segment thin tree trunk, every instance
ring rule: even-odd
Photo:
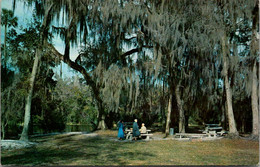
[[[241,132],[244,133],[245,133],[245,120],[246,119],[242,118],[242,122],[241,125],[242,123],[241,128]]]
[[[185,116],[184,111],[182,105],[182,101],[180,97],[180,91],[179,89],[180,85],[178,84],[175,88],[175,92],[177,105],[179,113],[179,133],[185,133]]]
[[[9,86],[8,90],[7,101],[7,106],[5,114],[6,112],[7,114],[11,111],[11,104],[10,99],[11,89]],[[5,119],[2,119],[3,123],[2,125],[2,129],[1,129],[3,133],[3,138],[2,139],[6,138],[5,137],[5,127],[7,126],[8,122],[8,117],[4,117],[7,119],[3,120]]]
[[[172,106],[173,96],[173,89],[174,91],[173,86],[174,86],[173,81],[173,75],[172,70],[173,72],[171,65],[171,59],[169,55],[167,55],[167,57],[169,64],[169,71],[170,75],[168,79],[169,89],[168,87],[169,93],[168,109],[168,111],[166,119],[166,124],[165,135],[166,137],[169,133],[169,130],[170,126],[169,128],[171,121]]]
[[[171,116],[172,106],[172,94],[171,92],[169,96],[168,107],[168,111],[167,115],[166,124],[165,135],[167,136],[169,133],[169,127],[170,123],[171,119],[170,121]]]
[[[221,114],[221,125],[224,130],[226,129],[225,122],[225,109],[224,109]],[[224,106],[224,108],[225,108],[225,107]]]
[[[257,77],[256,62],[255,60],[253,68],[252,87],[251,101],[252,107],[253,124],[252,129],[252,134],[255,135],[259,135],[259,115],[258,104],[257,83]]]
[[[4,67],[7,68],[6,66],[7,62],[7,58],[6,49],[6,41],[7,27],[7,23],[5,26],[5,31],[4,44]]]
[[[166,124],[165,123],[165,115],[164,100],[164,78],[163,80],[162,95],[160,98],[160,107],[161,121],[162,125]]]
[[[39,62],[40,57],[39,56],[38,50],[36,50],[35,57],[35,58],[31,75],[30,82],[30,86],[27,98],[26,99],[25,114],[24,119],[24,123],[23,130],[21,135],[20,140],[28,141],[28,133],[29,125],[31,114],[31,106],[33,91],[33,89],[35,81],[36,74]]]
[[[4,120],[2,120],[1,122],[2,128],[1,127],[2,135],[1,141],[2,140],[6,139],[5,138],[5,131]]]
[[[165,105],[166,107],[165,102],[165,79],[163,79],[163,96],[162,107],[163,111],[162,109],[163,113],[162,116],[163,114],[163,124],[165,124],[166,117],[165,114]]]
[[[62,61],[60,64],[60,76],[62,80]]]
[[[223,86],[222,101],[220,105],[222,106],[222,114],[221,121],[221,125],[223,129],[223,130],[227,131],[228,130],[227,121],[228,116],[226,110],[227,112],[227,103],[225,99],[226,99],[225,92],[225,86]]]
[[[228,109],[227,101],[225,101],[225,130],[229,131],[229,126],[228,115],[228,111],[227,113]]]
[[[255,58],[253,66],[252,87],[251,97],[252,113],[253,118],[252,123],[252,135],[254,135],[258,136],[259,134],[259,119],[258,102],[259,98],[257,93],[258,91],[257,86],[258,88],[257,69],[256,62],[257,60]],[[259,0],[256,0],[255,2],[255,6],[252,12],[252,17],[253,15],[252,22],[252,39],[250,47],[250,53],[251,57],[253,57],[257,56],[257,50],[259,50],[259,44],[257,38],[256,39],[257,33],[257,24],[259,24]]]
[[[228,67],[227,56],[226,39],[226,34],[224,34],[222,38],[222,45],[223,63],[224,81],[226,94],[227,106],[228,113],[227,111],[228,116],[229,128],[229,133],[236,135],[238,135],[238,131],[237,130],[235,121],[233,112],[232,101],[232,90],[230,86],[228,74]]]

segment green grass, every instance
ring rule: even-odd
[[[259,149],[258,142],[239,139],[224,139],[212,141],[202,141],[198,140],[194,141],[176,141],[172,140],[150,141],[146,142],[144,141],[130,142],[110,140],[108,138],[116,137],[116,131],[108,131],[104,132],[97,132],[99,135],[95,137],[88,137],[85,135],[60,135],[44,137],[33,139],[35,141],[40,143],[34,147],[16,150],[2,150],[1,160],[3,165],[42,165],[46,166],[53,165],[121,165],[257,165],[259,155],[258,151]]]

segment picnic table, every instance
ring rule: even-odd
[[[205,124],[205,130],[210,131],[210,130],[213,131],[213,130],[217,131],[221,131],[222,129],[222,127],[218,124]]]
[[[195,138],[201,138],[209,136],[207,135],[209,134],[205,134],[193,133],[177,133],[175,134],[176,138],[178,135],[180,139],[184,137]]]
[[[210,138],[212,136],[216,137],[217,134],[221,136],[225,133],[227,132],[224,132],[222,127],[218,124],[205,124],[205,130],[202,132],[208,134]]]
[[[132,137],[133,134],[131,129],[127,129],[124,131],[126,135],[126,139],[132,140],[133,135]],[[150,133],[152,131],[150,130],[146,130],[146,133],[141,133],[140,136],[146,136],[146,140],[149,140],[150,138],[150,136],[154,135]]]

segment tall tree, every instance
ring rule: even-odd
[[[39,62],[40,56],[39,50],[36,50],[34,64],[33,62],[33,67],[31,75],[29,85],[30,83],[29,88],[28,95],[26,99],[25,111],[24,120],[23,130],[21,135],[20,140],[28,141],[29,123],[30,123],[31,113],[31,106],[33,91],[35,80],[37,70]]]
[[[226,35],[224,32],[222,39],[222,45],[223,63],[224,80],[226,96],[227,104],[227,109],[229,124],[229,132],[233,134],[238,135],[238,132],[236,126],[232,104],[232,89],[229,82],[228,70],[227,49],[226,41],[227,41]]]
[[[257,54],[257,50],[259,50],[259,42],[257,39],[257,25],[259,25],[259,1],[257,0],[255,2],[255,6],[252,12],[252,35],[250,49],[250,56],[251,56],[253,60],[252,81],[252,90],[251,95],[252,113],[253,119],[252,124],[253,122],[252,129],[252,134],[258,136],[259,136],[259,107],[258,109],[259,103],[259,97],[257,92],[259,92],[259,85],[259,80],[257,77],[257,60],[256,56]]]
[[[26,99],[25,111],[24,120],[23,130],[21,135],[20,140],[28,141],[28,132],[31,115],[31,106],[33,91],[33,86],[34,88],[36,74],[42,54],[43,54],[43,50],[42,48],[44,47],[46,38],[48,31],[46,31],[47,21],[49,19],[50,19],[49,11],[51,8],[53,4],[52,2],[45,12],[44,16],[45,16],[41,24],[38,28],[39,28],[38,32],[39,32],[36,37],[36,38],[39,43],[37,44],[36,44],[35,52],[35,56],[32,71],[30,78],[29,84],[29,88],[28,95]]]
[[[229,124],[229,130],[231,134],[238,135],[233,109],[232,102],[234,91],[233,86],[234,88],[234,76],[237,74],[235,69],[239,68],[239,57],[237,49],[237,45],[234,41],[232,47],[232,39],[237,30],[239,26],[240,22],[245,22],[245,20],[250,19],[252,14],[251,12],[254,5],[253,1],[230,1],[227,3],[224,1],[218,1],[217,4],[219,8],[219,13],[221,16],[220,22],[222,22],[223,28],[221,43],[222,48],[223,64],[223,75],[225,87],[226,96],[227,104],[227,109]],[[244,11],[246,14],[245,16]]]

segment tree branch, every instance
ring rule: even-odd
[[[123,40],[130,41],[133,39],[138,38],[134,36],[135,37],[127,38],[123,38],[125,39]]]
[[[136,48],[131,50],[126,52],[119,57],[125,57],[134,53],[138,52],[142,50],[142,48]]]
[[[144,45],[144,46],[130,50],[121,55],[120,57],[125,57],[137,52],[139,52],[143,49],[141,48],[153,48],[153,46]]]
[[[57,27],[52,25],[53,28],[59,30],[60,30],[64,33],[65,32],[65,28],[63,27]]]
[[[86,71],[85,68],[84,68],[78,64],[72,61],[68,58],[65,58],[65,56],[58,52],[54,46],[52,44],[48,43],[48,47],[55,56],[57,57],[73,69],[81,73],[87,82],[88,85],[91,86],[92,90],[93,90],[94,94],[95,97],[98,102],[102,102],[102,99],[100,97],[100,91],[98,86],[96,86],[96,84],[91,77]]]

